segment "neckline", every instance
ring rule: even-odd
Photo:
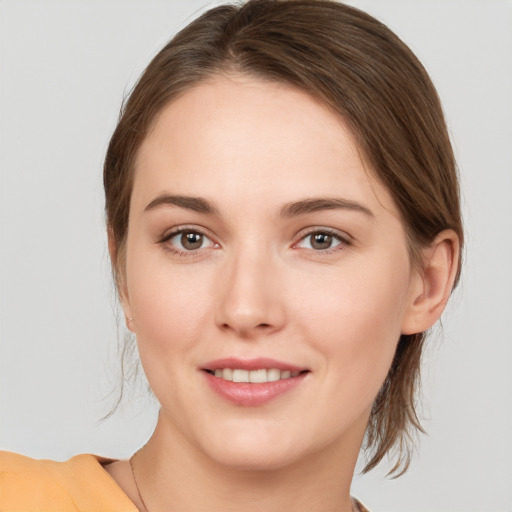
[[[128,460],[122,459],[116,459],[95,455],[91,455],[97,462],[100,469],[104,477],[105,481],[108,481],[112,490],[116,492],[116,499],[118,495],[120,501],[121,499],[126,502],[127,502],[126,506],[130,505],[132,507],[126,510],[126,512],[139,512],[139,510],[135,504],[132,500],[119,484],[107,470],[105,467],[109,464],[120,462],[128,462]]]

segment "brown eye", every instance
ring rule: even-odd
[[[180,240],[181,246],[186,250],[193,250],[201,248],[203,244],[203,234],[196,232],[189,231],[181,233]]]
[[[302,238],[296,247],[307,249],[319,252],[324,251],[338,247],[341,249],[345,246],[350,244],[340,235],[326,231],[320,231],[311,232]]]
[[[311,247],[316,250],[323,250],[328,249],[332,246],[333,238],[331,234],[325,233],[318,233],[310,235],[311,242]]]
[[[166,237],[162,241],[168,248],[176,253],[183,253],[198,251],[204,249],[217,247],[218,245],[214,243],[211,239],[200,231],[185,228],[183,229],[177,230]]]

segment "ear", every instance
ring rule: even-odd
[[[458,269],[460,245],[458,235],[452,230],[445,230],[438,234],[432,243],[421,251],[423,267],[417,271],[412,287],[410,301],[402,326],[402,334],[413,334],[425,331],[431,327],[440,317],[450,296]]]
[[[123,310],[125,317],[125,322],[128,329],[133,332],[135,327],[126,284],[124,266],[124,262],[119,262],[119,253],[112,227],[108,226],[107,231],[109,255],[110,255],[115,283]],[[120,258],[124,258],[123,254]]]

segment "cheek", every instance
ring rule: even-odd
[[[161,254],[153,255],[134,254],[127,267],[129,299],[135,323],[141,358],[147,359],[146,354],[157,360],[163,356],[167,361],[169,355],[176,354],[193,345],[203,331],[207,317],[211,317],[210,313],[212,300],[207,291],[209,279],[205,272],[190,272],[185,265],[185,271],[176,270]]]
[[[401,325],[407,302],[408,290],[408,276],[392,264],[386,273],[379,271],[379,265],[373,271],[371,265],[367,265],[363,273],[353,269],[340,273],[339,277],[317,282],[315,287],[302,292],[304,299],[296,313],[297,321],[301,324],[301,329],[314,344],[317,352],[322,355],[321,367],[326,369],[325,375],[334,393],[342,393],[347,389],[356,395],[361,404],[371,402],[380,388],[389,370],[401,332]],[[296,290],[296,294],[302,293]]]

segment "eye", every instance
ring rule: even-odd
[[[165,242],[171,246],[176,252],[189,252],[194,251],[208,247],[213,247],[217,245],[204,234],[196,230],[190,229],[182,229],[172,233],[163,240]]]
[[[329,231],[319,230],[310,233],[303,237],[295,247],[310,249],[316,251],[328,251],[329,249],[333,249],[343,244],[348,246],[348,241],[342,238],[341,236]]]

